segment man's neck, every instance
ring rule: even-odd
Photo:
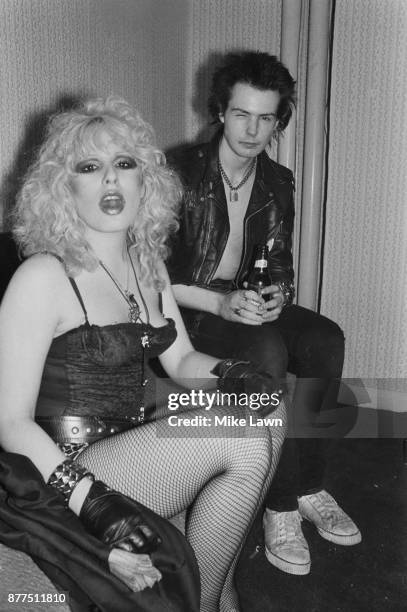
[[[219,159],[225,172],[232,183],[234,184],[239,182],[245,174],[248,169],[253,162],[253,157],[244,157],[236,155],[227,144],[226,140],[222,136],[219,147]]]

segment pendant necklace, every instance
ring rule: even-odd
[[[128,317],[130,323],[137,324],[144,324],[140,316],[141,310],[139,305],[134,295],[128,289],[124,289],[114,275],[100,258],[98,261],[101,267],[110,278],[119,292],[128,304],[129,312]],[[145,387],[149,381],[145,377],[145,349],[150,347],[150,337],[149,332],[146,328],[140,340],[142,349],[141,372],[141,386]],[[138,280],[132,259],[129,250],[127,250],[128,257],[132,268],[136,284],[146,316],[146,325],[150,326],[150,318],[149,311],[140,288]],[[139,407],[139,417],[131,417],[132,420],[137,420],[139,424],[143,424],[145,419],[145,407],[143,405]],[[127,268],[127,285],[129,280],[129,268]]]
[[[143,322],[140,316],[141,310],[139,305],[133,293],[128,290],[123,288],[120,283],[114,275],[100,258],[98,261],[101,267],[110,278],[119,292],[128,304],[129,312],[128,317],[130,323],[143,323]],[[147,319],[147,326],[150,322],[150,318],[148,309],[139,285],[133,262],[129,252],[128,253],[128,258],[129,258],[136,284]],[[146,331],[141,339],[142,347],[149,347],[149,337]]]
[[[233,186],[222,165],[220,159],[218,159],[218,167],[222,177],[225,182],[229,188],[229,198],[230,202],[237,202],[239,198],[238,195],[238,190],[245,184],[252,174],[256,167],[257,162],[257,158],[254,158],[252,162],[246,172],[243,178],[237,186]]]

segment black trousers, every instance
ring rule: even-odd
[[[198,350],[220,358],[237,358],[249,360],[258,368],[280,379],[285,379],[288,370],[297,376],[292,403],[288,410],[289,422],[289,434],[284,443],[280,462],[274,479],[266,499],[266,507],[280,511],[294,510],[298,507],[297,496],[323,489],[323,481],[327,440],[319,425],[321,412],[336,408],[337,398],[344,357],[344,334],[337,324],[325,317],[303,307],[292,305],[284,309],[277,321],[257,326],[253,326],[227,321],[215,315],[183,308],[181,310],[194,347]]]

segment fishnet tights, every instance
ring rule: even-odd
[[[151,423],[92,444],[80,454],[80,461],[107,484],[144,504],[162,516],[169,518],[191,506],[186,527],[186,535],[194,550],[199,564],[202,586],[201,612],[230,612],[239,610],[233,586],[233,575],[238,556],[251,523],[261,503],[275,471],[284,433],[283,427],[260,427],[244,435],[241,427],[229,427],[221,438],[215,427],[175,428],[170,437],[158,437],[156,423]],[[210,417],[225,416],[225,408],[211,408]],[[285,420],[285,407],[281,404],[272,416]],[[241,407],[234,412],[228,407],[228,413],[243,417]],[[204,414],[198,410],[187,413],[189,418]]]

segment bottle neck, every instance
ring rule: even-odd
[[[256,258],[254,265],[254,268],[257,270],[262,271],[266,269],[267,269],[268,266],[267,259],[263,258]]]

